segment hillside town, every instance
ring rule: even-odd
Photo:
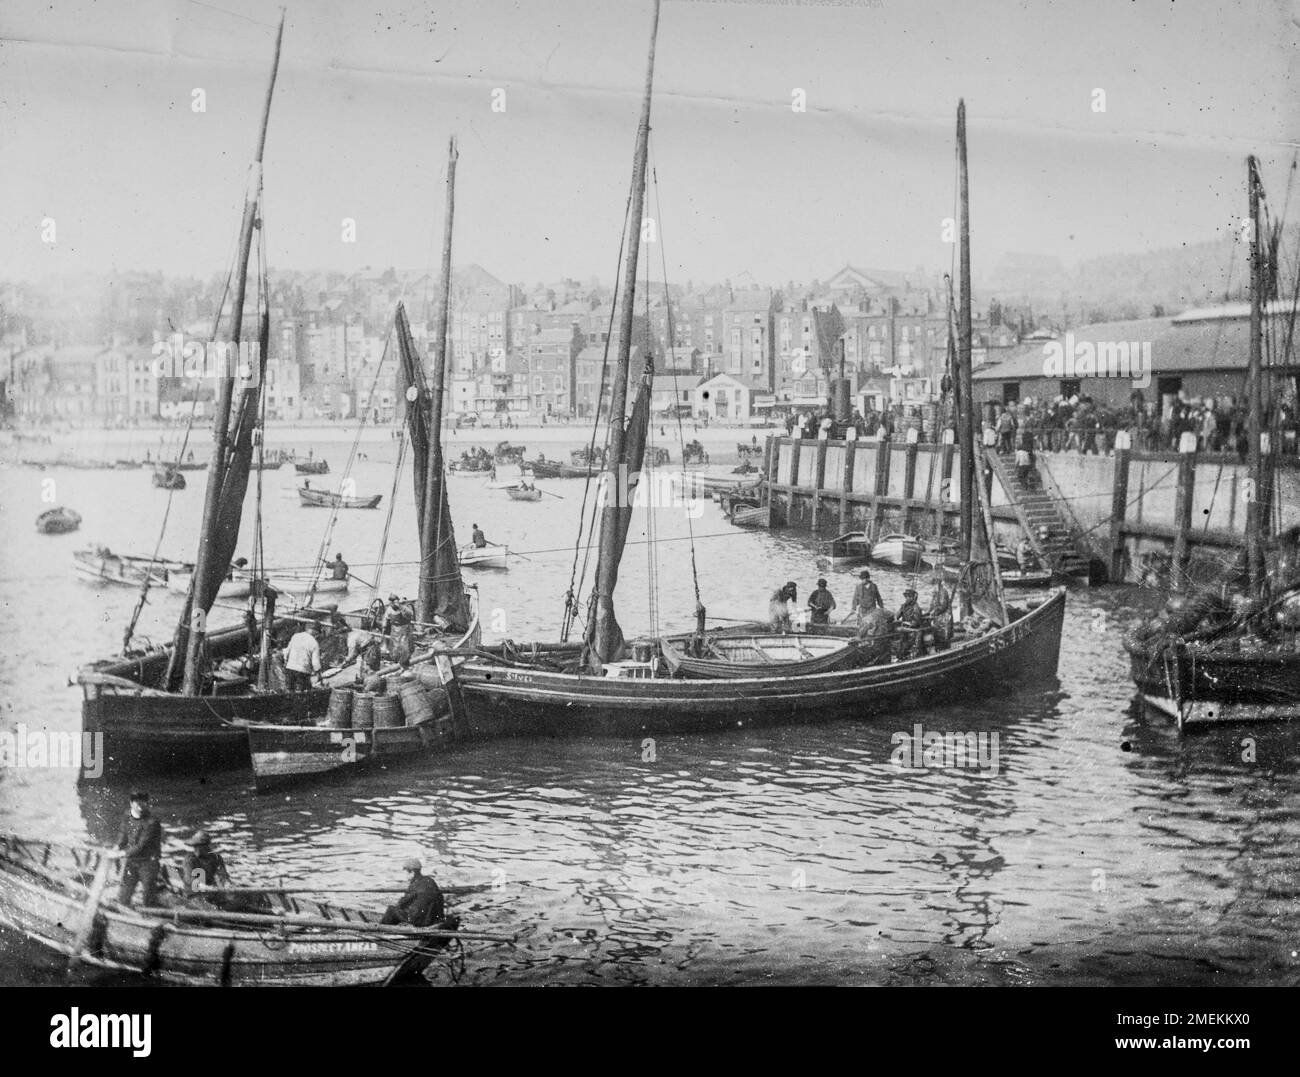
[[[844,372],[861,412],[935,400],[948,348],[948,309],[942,278],[846,266],[809,286],[651,286],[646,307],[633,316],[638,363],[651,356],[655,367],[655,414],[726,424],[778,424],[804,410],[825,406],[830,378]],[[169,281],[156,274],[132,274],[113,280],[60,281],[56,286],[4,285],[0,295],[0,397],[6,415],[18,422],[124,426],[185,419],[212,399],[212,385],[171,376],[158,360],[175,334],[201,342],[209,337],[221,282]],[[474,265],[455,271],[449,331],[450,411],[455,421],[507,427],[583,420],[608,403],[609,378],[598,405],[607,348],[618,318],[609,287],[567,279],[531,288],[507,284]],[[267,418],[280,421],[391,420],[400,409],[397,363],[383,360],[394,304],[403,302],[422,346],[432,332],[437,281],[430,274],[400,274],[392,269],[350,275],[285,273],[273,281],[270,348],[266,373]],[[1055,329],[1038,325],[1029,306],[1004,307],[993,298],[975,317],[974,362],[982,367],[1025,341],[1051,339]]]

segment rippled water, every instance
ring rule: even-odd
[[[175,845],[199,825],[211,830],[239,880],[342,886],[398,886],[402,858],[422,855],[441,881],[499,885],[469,905],[467,927],[520,934],[518,947],[471,952],[467,980],[511,983],[1297,983],[1300,731],[1283,725],[1228,729],[1180,738],[1166,721],[1134,709],[1118,631],[1148,598],[1133,588],[1072,592],[1057,686],[880,720],[657,738],[652,762],[640,740],[518,740],[467,747],[419,768],[387,771],[287,795],[255,796],[248,774],[153,781],[150,790]],[[91,539],[128,552],[151,552],[166,499],[143,472],[36,471],[0,468],[0,692],[3,726],[77,730],[80,695],[66,680],[79,661],[115,649],[135,596],[129,590],[102,592],[72,577],[71,552]],[[472,521],[525,555],[506,573],[477,574],[489,638],[555,638],[584,484],[540,483],[559,496],[519,505],[475,479],[452,479],[452,511],[463,539]],[[799,537],[734,531],[711,504],[689,526],[681,509],[652,513],[658,545],[659,628],[687,627],[695,598],[686,535],[694,529],[701,592],[712,613],[740,618],[762,613],[769,592],[788,577],[807,590],[819,573],[812,544]],[[0,828],[63,840],[110,839],[128,787],[77,786],[73,772],[0,768]],[[921,722],[926,730],[998,733],[999,771],[901,769],[891,764],[891,736]],[[265,474],[268,564],[305,565],[319,552],[327,514],[279,496],[295,479],[284,470]],[[416,546],[409,475],[401,485],[383,587],[410,590]],[[384,511],[342,513],[330,543],[369,579]],[[629,634],[650,628],[648,545],[634,545],[625,562],[618,607]],[[175,498],[164,554],[191,559],[202,496],[201,474]],[[59,502],[83,512],[81,532],[56,538],[34,532],[44,480],[54,478]],[[0,982],[43,982],[47,967],[11,936],[0,935]],[[393,445],[374,440],[354,473],[360,493],[391,492]],[[165,637],[179,600],[155,595],[141,627]],[[902,577],[877,572],[888,602],[901,598]],[[347,444],[314,443],[339,471]],[[832,574],[831,590],[847,604],[852,575]],[[1255,739],[1256,762],[1243,762],[1245,737]],[[631,537],[645,539],[644,516]]]

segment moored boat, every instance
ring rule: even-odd
[[[700,678],[735,678],[759,676],[776,672],[789,676],[827,672],[863,664],[872,646],[855,639],[816,635],[767,633],[751,635],[707,635],[697,640],[692,636],[665,638],[660,641],[660,652],[670,671],[676,676]]]
[[[864,531],[852,531],[836,537],[825,544],[825,555],[831,569],[836,569],[864,564],[871,559],[872,544]]]
[[[323,459],[319,460],[296,461],[294,465],[296,473],[303,474],[316,475],[329,473],[329,466],[326,460]]]
[[[923,545],[917,537],[898,533],[888,533],[877,538],[871,545],[870,560],[913,571],[922,568],[931,567],[931,562],[925,559]]]
[[[298,489],[300,503],[306,507],[323,507],[345,509],[376,509],[383,498],[381,494],[366,496],[350,496],[335,492],[315,490],[305,486]]]
[[[73,510],[63,507],[56,507],[43,512],[37,517],[36,524],[37,530],[45,534],[58,534],[69,533],[78,529],[82,521],[80,514]]]
[[[766,529],[770,528],[771,514],[770,505],[740,505],[734,507],[730,518],[732,523],[736,526],[749,529]]]
[[[172,572],[190,572],[193,568],[192,564],[163,560],[155,560],[151,557],[116,554],[105,547],[93,547],[73,552],[74,568],[79,578],[92,582],[140,587],[148,577],[151,586],[165,587]]]
[[[187,484],[185,477],[177,467],[171,464],[157,468],[153,469],[152,484],[156,487],[169,490],[184,490]]]

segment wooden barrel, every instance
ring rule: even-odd
[[[365,679],[365,690],[370,693],[378,695],[382,695],[385,691],[387,686],[385,677],[377,674],[373,674]]]
[[[402,707],[398,697],[390,696],[375,696],[373,702],[373,725],[376,729],[401,727],[404,723]]]
[[[405,720],[405,724],[409,726],[432,720],[435,716],[427,687],[417,681],[413,680],[403,684],[398,691],[398,695]]]
[[[352,723],[353,693],[352,689],[344,687],[336,687],[331,690],[328,709],[328,727],[344,729],[350,728]]]
[[[371,694],[363,692],[357,692],[354,697],[352,715],[352,728],[357,729],[371,729],[374,725],[374,698]]]

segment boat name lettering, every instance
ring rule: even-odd
[[[295,942],[290,944],[290,953],[309,954],[365,953],[377,950],[377,943],[365,941],[330,941],[328,942]]]
[[[527,674],[508,671],[505,673],[506,680],[523,683],[533,683],[533,677]]]

